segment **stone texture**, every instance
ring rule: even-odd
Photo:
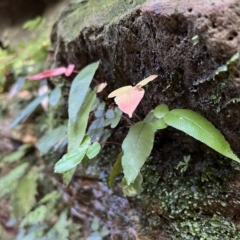
[[[73,62],[80,69],[89,63],[100,59],[102,63],[97,78],[102,81],[107,81],[109,85],[108,89],[109,93],[114,88],[134,83],[151,74],[158,74],[159,78],[149,85],[147,93],[143,102],[147,111],[162,102],[167,103],[172,108],[188,108],[199,112],[216,125],[224,134],[235,151],[240,155],[240,144],[239,140],[240,133],[239,124],[235,123],[239,117],[238,104],[227,104],[234,98],[239,98],[239,92],[237,87],[239,80],[239,60],[230,66],[231,70],[214,77],[216,70],[228,60],[238,51],[240,39],[239,33],[240,23],[240,5],[236,0],[215,1],[202,1],[198,0],[191,3],[187,1],[167,1],[163,0],[147,1],[115,1],[108,4],[103,1],[88,0],[69,6],[55,25],[52,35],[52,41],[55,52],[54,65],[66,65]],[[197,35],[199,42],[194,46],[192,38]]]
[[[99,0],[88,0],[73,4],[68,7],[54,26],[52,34],[52,47],[55,52],[52,65],[59,66],[74,63],[79,70],[93,61],[101,60],[101,65],[95,77],[100,81],[108,81],[108,93],[118,87],[136,83],[151,74],[159,74],[158,78],[149,84],[143,102],[144,107],[138,107],[137,114],[142,118],[151,109],[161,103],[166,103],[171,108],[187,108],[198,112],[207,118],[222,132],[229,142],[233,150],[240,156],[240,130],[239,123],[240,113],[239,108],[240,94],[239,90],[240,74],[240,63],[239,59],[229,64],[226,71],[217,73],[220,67],[224,65],[233,55],[239,51],[240,41],[240,4],[238,0],[197,0],[193,1],[175,0],[124,0],[109,1]],[[160,177],[154,182],[154,192],[162,192],[165,185],[174,186],[175,177],[181,179],[176,174],[173,166],[177,165],[184,155],[192,154],[194,164],[186,175],[187,184],[185,189],[199,189],[201,198],[192,209],[197,216],[203,212],[212,216],[218,211],[225,217],[238,220],[240,194],[238,190],[239,176],[233,179],[226,186],[225,181],[231,180],[230,175],[236,173],[227,163],[217,162],[220,157],[213,154],[208,155],[208,149],[189,137],[171,129],[157,135],[153,152],[154,161],[149,164]],[[211,196],[213,203],[209,204],[204,202],[205,189],[200,179],[196,179],[207,169],[211,169],[218,182],[210,182],[206,195],[216,191],[217,195]],[[155,216],[167,220],[173,211],[169,205],[168,210],[161,209],[157,203]],[[66,101],[63,111],[67,111],[67,99],[71,78],[59,80],[65,84],[64,90]],[[56,86],[60,82],[53,78],[51,84]],[[179,188],[184,186],[184,182],[178,182]],[[149,232],[153,232],[154,228],[149,227]],[[105,98],[108,104],[113,102]],[[146,197],[152,201],[150,194]],[[192,39],[197,36],[197,42]],[[156,205],[149,204],[150,208]],[[147,214],[143,218],[148,219]],[[224,185],[219,187],[220,182]],[[163,202],[162,196],[159,200]]]

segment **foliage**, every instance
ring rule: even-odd
[[[42,70],[47,56],[47,49],[49,44],[48,35],[51,26],[46,27],[46,21],[39,17],[32,21],[28,21],[23,28],[36,36],[38,35],[37,39],[33,38],[26,42],[4,49],[0,49],[0,58],[1,62],[0,71],[0,92],[5,91],[9,91],[8,98],[1,102],[1,111],[5,112],[1,115],[1,119],[6,117],[9,113],[6,108],[14,109],[13,113],[16,117],[9,127],[13,128],[27,119],[38,108],[38,112],[34,118],[38,130],[42,136],[36,145],[29,143],[21,144],[13,153],[6,155],[1,153],[0,168],[0,193],[1,199],[6,199],[11,206],[11,211],[6,218],[8,226],[3,226],[0,233],[0,238],[2,239],[2,231],[5,235],[4,228],[11,228],[12,224],[16,224],[19,230],[16,236],[16,240],[45,239],[80,239],[80,234],[79,228],[69,217],[69,209],[63,201],[60,201],[61,195],[61,190],[57,184],[55,177],[48,172],[51,165],[47,165],[43,162],[43,158],[51,152],[63,151],[64,147],[67,143],[67,128],[63,122],[59,117],[55,118],[61,99],[61,86],[56,87],[53,91],[51,91],[37,95],[35,90],[38,83],[25,81],[26,76]],[[28,94],[28,102],[19,100],[16,94],[22,91]],[[45,114],[39,106],[45,101],[49,102],[48,114]],[[88,154],[91,158],[96,152],[96,144],[89,150]],[[48,160],[48,164],[57,162],[53,154]],[[12,83],[8,78],[9,73],[15,81],[10,90],[9,88]],[[36,152],[36,146],[40,151],[41,155]],[[15,109],[19,107],[23,109],[20,112]],[[40,87],[44,82],[42,80]]]
[[[64,203],[59,203],[60,195],[55,189],[59,190],[55,178],[47,174],[43,170],[45,166],[42,161],[49,153],[56,152],[61,149],[64,154],[57,158],[49,158],[49,162],[54,163],[54,172],[63,174],[64,183],[69,184],[77,165],[84,161],[95,158],[111,135],[111,130],[117,126],[122,117],[122,112],[126,113],[131,118],[144,95],[145,91],[142,87],[157,77],[157,75],[153,75],[141,81],[135,86],[125,86],[110,93],[108,97],[115,97],[115,101],[118,107],[108,106],[104,100],[97,98],[97,94],[108,84],[98,85],[94,89],[90,87],[94,76],[99,66],[99,62],[94,62],[81,70],[74,79],[71,85],[68,102],[68,123],[66,124],[60,119],[53,119],[60,106],[62,94],[62,86],[57,86],[51,91],[46,91],[26,105],[9,127],[12,128],[24,121],[46,100],[50,107],[48,111],[51,121],[41,125],[41,137],[36,145],[40,153],[35,163],[33,159],[29,160],[28,152],[36,147],[30,144],[23,145],[15,152],[3,158],[0,164],[1,169],[7,168],[10,163],[13,168],[0,177],[0,196],[9,200],[12,204],[14,217],[20,226],[20,230],[17,239],[69,239],[71,232],[72,220],[68,218],[68,210]],[[115,178],[123,172],[124,176],[121,183],[123,194],[127,196],[135,196],[141,193],[141,187],[143,180],[141,171],[144,164],[150,156],[154,145],[155,133],[170,126],[175,128],[191,136],[225,156],[238,162],[239,158],[234,154],[224,137],[209,121],[199,114],[190,110],[182,109],[176,109],[170,110],[166,104],[161,104],[148,113],[144,119],[134,123],[127,118],[130,124],[129,131],[122,143],[122,150],[117,159],[109,176],[108,185],[112,186]],[[7,66],[18,76],[26,76],[40,68],[36,66],[35,58],[28,53],[18,57],[16,62],[11,59],[17,53],[13,53],[7,60],[5,54],[0,53],[0,58],[7,62]],[[189,228],[192,234],[197,236],[207,225],[207,221],[202,223],[201,229],[187,219],[180,224],[176,225],[176,231],[181,230],[176,236],[186,239],[191,239],[183,230]],[[29,77],[29,79],[38,80],[44,77],[51,77],[62,74],[69,76],[74,68],[74,64],[69,64],[68,68],[64,67],[51,69]],[[87,239],[102,239],[109,234],[105,227],[101,227],[97,219],[93,219],[92,232]],[[189,166],[190,156],[185,156],[183,161],[178,164],[176,168],[182,174],[186,173]],[[31,30],[42,24],[41,19],[36,19],[29,23],[24,26]],[[23,60],[27,57],[33,61],[34,67],[30,67],[19,63],[19,59]],[[240,56],[236,55],[228,61],[224,67],[218,69],[215,75],[222,71],[225,71],[228,65]],[[201,177],[201,182],[208,182],[212,176],[211,172],[207,171]],[[170,196],[161,195],[163,203],[162,207],[166,211]],[[23,85],[22,77],[15,86],[13,93],[20,91]],[[213,215],[213,220],[218,228],[219,221],[225,221],[228,225],[228,220],[221,219],[218,215]],[[38,195],[37,189],[43,187],[43,195]],[[170,216],[175,217],[177,213],[172,211]],[[211,234],[207,233],[205,239],[210,239]],[[68,143],[67,152],[63,149]],[[1,73],[3,74],[7,69],[4,68]],[[197,38],[192,40],[197,43]],[[75,234],[76,240],[79,235]]]
[[[140,171],[140,170],[147,158],[150,154],[153,147],[154,134],[156,130],[153,123],[138,122],[131,127],[127,136],[123,142],[122,147],[123,151],[122,164],[124,175],[126,179],[128,185],[132,183],[133,183]]]
[[[182,109],[176,109],[171,111],[164,116],[164,120],[167,125],[174,127],[184,132],[207,145],[223,155],[229,158],[239,162],[239,158],[232,152],[228,143],[225,139],[223,135],[206,119],[199,114],[190,110]]]
[[[123,189],[132,189],[125,192],[125,194],[129,193],[132,197],[132,190],[136,186],[135,192],[139,193],[139,186],[141,178],[137,184],[136,180],[144,163],[150,155],[153,147],[154,137],[156,131],[171,126],[176,128],[184,132],[209,146],[223,155],[236,161],[240,161],[236,155],[232,151],[228,143],[220,132],[206,119],[199,114],[190,110],[182,109],[176,109],[169,111],[167,104],[161,104],[148,114],[144,120],[136,123],[131,127],[122,145],[123,156],[118,157],[117,163],[109,178],[109,185],[113,183],[113,177],[118,175],[121,168],[119,164],[120,158],[124,177],[122,183]],[[88,88],[98,66],[98,63],[94,63],[84,68],[74,80],[70,90],[69,101],[68,153],[64,155],[62,159],[57,162],[55,166],[55,172],[61,173],[65,173],[65,183],[69,183],[75,168],[84,158],[91,146],[91,141],[95,142],[100,140],[104,129],[114,117],[115,113],[112,109],[108,109],[105,115],[105,102],[95,104],[96,93]],[[141,87],[154,79],[157,75],[153,75],[140,82],[134,87],[130,86],[123,87],[112,92],[108,97],[116,97],[115,100],[119,107],[131,117],[133,112],[143,96],[139,97],[138,92],[144,92]],[[96,119],[90,125],[88,131],[86,131],[90,112],[93,105],[97,108],[94,114]],[[81,142],[85,134],[89,135],[92,138],[87,137],[87,142]],[[98,146],[96,154],[100,151],[100,147]]]

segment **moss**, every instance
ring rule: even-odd
[[[172,239],[188,239],[192,240],[199,239],[215,240],[224,239],[240,239],[240,233],[235,225],[231,211],[231,207],[228,200],[235,197],[234,192],[227,187],[227,183],[233,179],[236,172],[231,166],[227,160],[223,158],[216,159],[216,156],[205,153],[200,160],[190,160],[189,166],[185,172],[181,172],[177,167],[179,162],[178,157],[172,158],[164,162],[160,160],[159,165],[153,157],[144,168],[143,174],[144,178],[143,185],[143,192],[146,209],[146,218],[149,226],[153,228],[158,228],[169,234]],[[171,153],[174,154],[174,148]]]
[[[85,27],[93,26],[97,27],[105,25],[110,22],[115,20],[119,17],[123,15],[132,9],[147,1],[145,0],[107,0],[109,1],[103,0],[86,0],[88,1],[83,1],[79,3],[73,4],[65,14],[64,18],[59,23],[60,36],[61,34],[67,42],[72,40],[77,37],[80,31]]]

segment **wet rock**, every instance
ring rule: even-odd
[[[130,1],[104,1],[88,0],[70,5],[55,24],[52,34],[52,45],[55,51],[54,65],[66,65],[70,63],[76,64],[76,69],[81,69],[89,63],[101,59],[101,65],[97,76],[98,80],[108,82],[108,91],[129,84],[133,84],[151,74],[158,74],[159,78],[149,85],[143,103],[146,112],[160,103],[166,103],[171,108],[186,108],[194,110],[206,117],[225,135],[235,152],[240,154],[240,142],[238,141],[240,134],[239,124],[237,124],[240,114],[234,100],[239,98],[238,84],[239,80],[239,59],[229,65],[226,71],[220,73],[218,68],[225,64],[239,49],[240,38],[239,33],[240,29],[240,6],[237,0],[213,1],[173,1],[154,0],[144,1],[140,0]],[[69,88],[70,83],[68,79],[65,83]],[[138,107],[138,113],[142,114],[142,109]],[[52,84],[57,84],[55,80]],[[67,90],[65,95],[69,95]]]
[[[226,137],[234,151],[240,156],[240,130],[239,123],[240,113],[238,105],[240,98],[239,86],[240,78],[240,62],[238,57],[234,60],[228,60],[239,51],[240,41],[240,4],[238,0],[198,0],[194,1],[174,0],[143,0],[121,1],[86,0],[71,4],[64,12],[54,26],[51,38],[54,51],[53,65],[58,66],[74,63],[79,70],[93,61],[101,60],[101,65],[95,77],[99,81],[107,81],[109,93],[118,87],[135,83],[151,74],[159,74],[158,78],[149,84],[143,101],[144,107],[138,107],[137,112],[140,117],[144,117],[147,112],[159,104],[164,103],[168,104],[170,108],[184,108],[191,109],[200,113],[213,123]],[[139,239],[134,235],[134,231],[144,231],[142,239],[147,236],[151,239],[169,239],[161,232],[167,232],[176,239],[195,239],[194,236],[210,237],[215,236],[220,237],[212,239],[239,239],[239,232],[232,221],[238,226],[238,216],[233,213],[239,210],[239,193],[235,190],[239,184],[237,171],[232,168],[229,159],[224,159],[198,142],[176,131],[170,130],[164,130],[161,134],[157,135],[151,161],[147,165],[154,169],[149,173],[145,173],[144,199],[139,208],[134,205],[129,205],[132,211],[140,210],[134,217],[143,223],[142,227],[130,228],[130,233],[124,224],[124,216],[116,215],[116,211],[109,206],[123,209],[124,213],[128,212],[128,200],[122,197],[115,196],[115,190],[105,203],[102,201],[106,195],[96,186],[89,192],[83,187],[84,197],[91,196],[96,214],[102,217],[104,222],[109,221],[113,224],[113,236],[117,236],[120,231],[119,239]],[[177,164],[182,160],[184,156],[190,154],[193,158],[193,162],[186,175],[176,171]],[[64,82],[64,93],[66,101],[66,112],[68,92],[72,79],[53,79],[50,84],[57,85]],[[108,204],[104,217],[100,214]],[[226,229],[219,226],[220,222]],[[120,221],[114,219],[115,215]],[[232,226],[227,231],[227,226]],[[195,199],[195,194],[199,199]],[[124,233],[130,235],[120,235]]]

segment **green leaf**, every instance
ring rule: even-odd
[[[64,173],[74,168],[75,167],[82,161],[86,154],[88,147],[89,149],[90,143],[90,138],[87,138],[87,140],[83,142],[81,146],[72,150],[67,153],[55,164],[54,171],[57,173]]]
[[[165,104],[161,104],[159,105],[154,109],[154,113],[155,117],[159,118],[163,118],[169,111],[169,109],[167,105]]]
[[[17,149],[18,150],[6,156],[1,160],[0,167],[6,162],[11,163],[9,162],[13,162],[20,161],[25,155],[33,146],[34,145],[29,144],[25,144],[21,146]]]
[[[156,128],[156,129],[160,130],[161,129],[165,129],[168,125],[164,122],[163,118],[161,118],[157,120],[154,124]]]
[[[99,105],[100,103],[99,97],[98,99],[97,97],[94,101],[94,102],[91,108],[91,111],[95,111]]]
[[[77,123],[70,118],[69,117],[68,132],[68,148],[69,150],[75,148],[79,146],[82,141],[84,136],[86,132],[87,125],[90,111],[92,105],[96,97],[96,95],[93,91],[89,89],[89,91],[83,103],[79,112],[78,119]]]
[[[134,182],[133,182],[129,185],[128,186],[127,181],[124,177],[121,183],[122,188],[123,190],[124,196],[133,197],[140,194],[141,192],[141,188],[142,190],[141,186],[143,179],[141,174],[139,173],[137,177],[135,178]]]
[[[46,205],[42,205],[40,206],[34,210],[28,213],[21,222],[20,225],[20,227],[23,227],[29,225],[33,225],[38,224],[38,223],[43,221],[49,212]]]
[[[111,131],[108,129],[104,129],[104,130],[101,137],[100,141],[102,144],[102,148],[104,144],[111,135]]]
[[[115,114],[113,120],[112,118],[111,128],[115,128],[118,124],[120,120],[122,115],[122,111],[117,107],[115,107],[114,112]]]
[[[199,114],[193,111],[184,109],[176,109],[171,111],[164,116],[164,120],[168,125],[173,127],[186,133],[196,139],[204,143],[215,150],[223,155],[236,161],[240,163],[240,160],[232,151],[228,143],[223,136],[219,130],[215,128],[213,124]]]
[[[68,99],[69,105],[68,111],[69,115],[69,119],[74,123],[78,122],[79,117],[82,107],[82,105],[88,93],[90,84],[95,73],[99,65],[99,62],[95,62],[87,66],[83,69],[80,72],[75,78],[72,83],[69,95],[69,101]]]
[[[4,176],[0,178],[0,197],[2,197],[14,191],[17,186],[19,179],[24,175],[26,171],[29,166],[29,164],[27,163],[23,163],[12,170],[7,174]]]
[[[68,219],[68,210],[67,212],[66,210],[61,213],[59,218],[56,224],[48,231],[47,235],[47,239],[53,239],[64,240],[69,239],[69,229],[68,229],[71,224],[72,224],[71,220]],[[58,236],[57,238],[55,237]]]
[[[101,150],[101,146],[98,142],[94,142],[87,150],[86,154],[89,159],[91,159],[95,157],[100,151]]]
[[[103,116],[105,111],[105,107],[106,103],[104,102],[102,102],[98,107],[94,114],[96,118],[99,118]]]
[[[9,128],[13,128],[14,127],[18,124],[23,120],[29,117],[32,113],[37,107],[44,99],[48,94],[48,92],[38,97],[31,102],[25,107],[17,118],[10,124]]]
[[[38,174],[35,170],[31,170],[19,181],[18,185],[14,194],[13,201],[13,211],[16,218],[17,219],[22,216],[26,215],[31,209],[35,203],[36,201],[35,196],[37,193],[37,184]]]
[[[42,155],[47,154],[52,147],[53,149],[53,146],[56,150],[58,145],[59,147],[59,143],[62,143],[66,138],[67,131],[67,127],[63,125],[60,126],[51,131],[46,133],[45,135],[40,138],[37,144],[37,146]]]
[[[118,157],[115,163],[114,164],[109,176],[108,181],[108,186],[111,187],[112,187],[113,183],[115,179],[122,171],[122,166],[121,162],[123,154],[123,152],[121,152],[118,156]]]
[[[143,122],[148,123],[153,123],[157,121],[155,120],[159,120],[154,116],[154,112],[155,111],[151,110],[144,119]]]
[[[89,86],[97,68],[98,68],[99,62],[95,62],[85,67],[75,78],[71,86],[69,97],[69,104],[68,111],[69,115],[68,128],[68,150],[73,149],[78,147],[82,140],[85,134],[87,126],[90,111],[91,111],[93,103],[95,102],[96,97],[96,93],[89,88]],[[66,185],[69,183],[74,173],[75,169],[71,169],[71,170],[63,174],[63,180]]]
[[[49,193],[44,196],[43,197],[38,203],[39,204],[45,204],[49,201],[57,201],[61,196],[60,192],[59,192],[55,190]]]
[[[54,107],[57,106],[58,103],[61,97],[61,89],[59,86],[57,87],[50,93],[49,100],[49,104]]]
[[[88,131],[87,132],[87,136],[88,134],[91,138],[93,143],[94,142],[99,142],[100,139],[103,133],[104,129],[103,126],[104,128],[104,118],[102,117],[95,119],[91,124],[89,127]]]
[[[154,134],[156,130],[153,123],[138,122],[132,126],[131,127],[128,134],[127,135],[123,142],[122,147],[124,154],[122,158],[122,164],[124,175],[127,181],[128,185],[132,183],[136,178],[140,171],[140,170],[147,158],[150,154],[153,147],[154,135]]]
[[[112,109],[108,109],[105,114],[105,116],[107,119],[111,119],[114,118],[115,114],[113,110]]]

